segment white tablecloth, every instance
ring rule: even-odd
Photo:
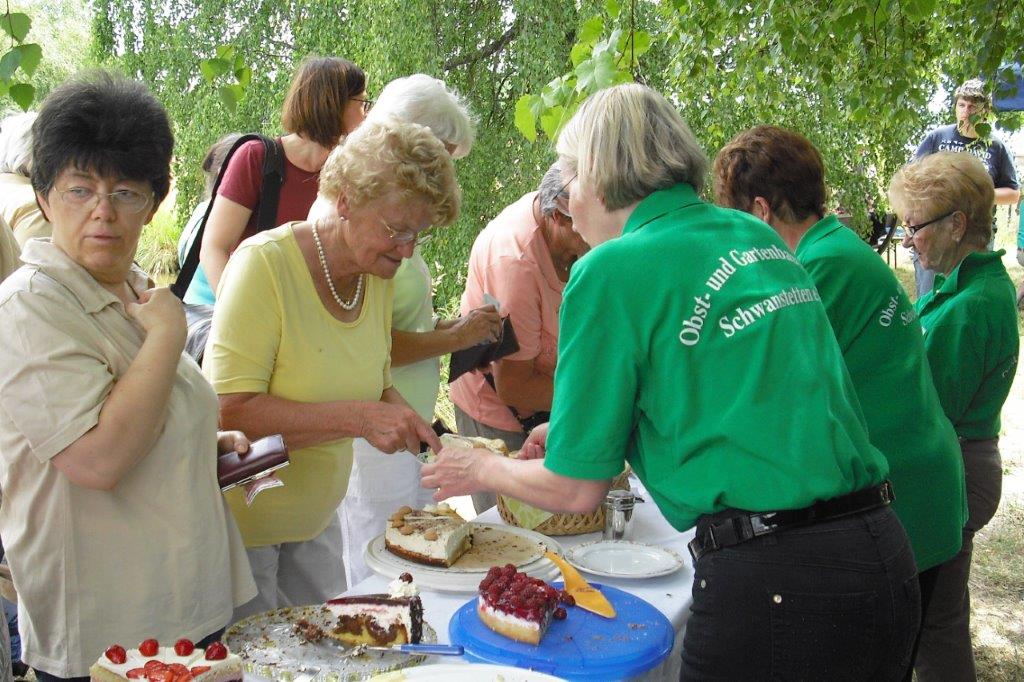
[[[676,681],[679,675],[682,636],[692,600],[691,589],[693,577],[692,562],[685,545],[693,536],[693,530],[681,534],[669,525],[640,483],[634,477],[631,482],[635,491],[647,501],[636,505],[631,524],[633,541],[661,546],[675,551],[684,561],[684,567],[675,573],[663,577],[639,580],[589,576],[595,581],[625,590],[649,602],[661,611],[671,622],[676,632],[674,649],[665,662],[636,679]],[[433,626],[437,633],[439,642],[449,643],[448,625],[453,613],[474,595],[441,593],[424,589],[421,593],[424,610],[424,619]],[[375,575],[351,587],[345,594],[364,594],[386,592],[390,579]],[[600,532],[582,535],[554,537],[566,549],[581,544],[601,539]],[[477,521],[503,524],[495,507],[478,516]],[[459,657],[429,657],[425,664],[438,663],[467,662]],[[246,680],[256,682],[261,679],[247,675]]]

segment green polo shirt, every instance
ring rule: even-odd
[[[884,456],[870,445],[847,371],[813,282],[773,230],[750,215],[701,202],[691,187],[682,184],[651,194],[634,209],[620,238],[601,244],[575,264],[563,297],[554,397],[545,466],[557,474],[580,479],[611,479],[629,461],[670,523],[680,531],[693,526],[698,516],[732,507],[753,511],[794,509],[880,483],[889,471]]]
[[[795,254],[815,283],[849,371],[867,423],[871,443],[887,457],[895,495],[894,508],[910,539],[920,571],[949,559],[960,550],[966,514],[964,468],[956,434],[943,411],[931,378],[919,321],[905,290],[877,253],[833,215],[814,224],[798,243]]]
[[[934,289],[917,301],[916,306],[924,332],[924,341],[930,362],[934,382],[944,411],[960,437],[967,439],[988,439],[998,437],[1000,429],[1000,412],[1009,392],[1015,373],[1019,348],[1014,286],[1001,260],[1004,250],[994,252],[977,252],[970,254],[947,276],[937,275]]]

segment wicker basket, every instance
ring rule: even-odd
[[[602,503],[593,511],[588,513],[556,514],[543,522],[532,530],[548,536],[574,535],[600,531],[604,529],[605,517],[604,507]],[[504,497],[499,495],[497,499],[497,506],[500,516],[507,524],[519,526],[516,519],[506,505]],[[610,489],[629,489],[628,477],[631,469],[627,466],[626,470],[613,479]]]

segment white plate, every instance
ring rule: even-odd
[[[427,659],[425,655],[368,652],[361,655],[346,658],[338,648],[324,643],[310,643],[294,631],[294,624],[302,619],[325,628],[329,627],[330,615],[322,605],[297,607],[288,607],[253,615],[234,624],[225,633],[224,638],[231,651],[241,656],[247,680],[254,676],[280,682],[315,679],[319,682],[346,682],[350,680],[364,680],[370,675],[415,665]],[[437,636],[430,624],[423,622],[422,643],[437,643]]]
[[[492,681],[515,682],[558,682],[563,679],[543,673],[503,665],[481,664],[460,665],[456,664],[436,664],[415,667],[381,675],[371,678],[374,682],[399,682],[407,680],[420,681],[433,680],[439,682],[488,682]]]
[[[365,547],[364,558],[367,566],[382,576],[393,579],[405,572],[411,573],[419,587],[436,591],[462,593],[477,592],[480,583],[490,566],[514,563],[521,572],[547,581],[561,576],[556,566],[542,555],[544,550],[551,551],[560,556],[564,554],[560,545],[550,538],[532,530],[492,523],[470,522],[474,527],[474,548],[467,553],[471,567],[467,568],[461,559],[451,568],[437,567],[413,562],[393,554],[386,549],[383,534],[370,541]],[[520,552],[515,556],[501,556],[500,547],[503,539],[520,545],[532,543],[537,545],[532,552],[525,554]],[[485,548],[489,551],[485,557],[477,556],[477,551]],[[486,542],[480,544],[475,540],[480,537],[486,538]]]
[[[674,572],[684,565],[683,561],[675,552],[658,546],[626,541],[600,541],[583,544],[572,548],[566,554],[567,561],[577,568],[591,574],[607,577],[628,578],[648,578],[666,575]]]

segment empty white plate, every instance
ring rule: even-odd
[[[606,577],[629,578],[648,578],[666,575],[674,572],[683,566],[683,561],[675,552],[657,546],[627,541],[597,541],[577,546],[566,550],[566,559],[576,568],[592,574]]]

